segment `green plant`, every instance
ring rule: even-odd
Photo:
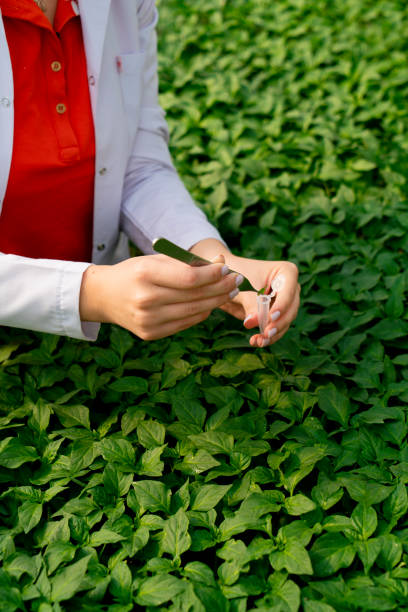
[[[160,5],[162,98],[172,131],[172,151],[180,173],[209,216],[217,222],[233,248],[256,258],[291,258],[301,269],[302,305],[295,327],[277,344],[266,350],[252,350],[242,324],[217,311],[203,324],[172,338],[144,344],[117,327],[104,326],[96,344],[4,328],[0,328],[0,517],[0,610],[86,610],[258,611],[402,610],[408,607],[407,438],[408,365],[406,173],[408,74],[406,66],[408,10],[403,2],[356,0],[341,2],[290,0],[274,3],[245,0],[167,0]]]

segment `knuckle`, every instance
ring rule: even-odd
[[[203,300],[205,297],[205,288],[203,287],[197,287],[194,291],[193,295],[194,299],[195,300],[200,301],[198,300]]]
[[[296,264],[292,262],[287,262],[288,267],[290,271],[294,276],[297,280],[299,273],[298,268]]]
[[[134,302],[136,310],[142,313],[147,310],[152,306],[152,300],[150,296],[146,293],[143,292],[138,294],[135,298]]]
[[[183,280],[185,284],[188,287],[193,286],[198,283],[199,275],[199,270],[193,267],[189,267],[187,268],[186,268],[183,274]]]
[[[185,307],[186,309],[186,313],[187,317],[191,317],[196,316],[200,308],[200,303],[198,302],[188,302]]]
[[[222,295],[217,297],[214,301],[214,306],[212,307],[216,308],[220,306],[221,305],[225,304],[230,301],[230,294],[228,293]]]
[[[146,281],[148,274],[146,267],[147,266],[138,265],[134,267],[133,273],[133,277],[136,282],[142,282]]]
[[[140,319],[137,326],[137,335],[143,340],[147,341],[151,341],[157,339],[157,333],[154,329],[149,326],[145,324],[140,322]]]

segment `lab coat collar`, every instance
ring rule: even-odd
[[[78,0],[79,11],[81,18],[84,42],[86,51],[88,72],[89,78],[93,78],[98,84],[102,60],[104,43],[111,3],[111,0]],[[96,108],[97,87],[90,88],[93,111],[95,112]]]

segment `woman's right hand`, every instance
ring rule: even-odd
[[[79,310],[81,321],[109,322],[120,325],[145,340],[153,340],[168,336],[190,327],[206,319],[214,309],[223,305],[238,294],[237,286],[242,280],[241,275],[229,274],[222,257],[215,259],[211,265],[199,267],[192,267],[163,255],[149,255],[129,259],[115,265],[91,265],[84,273],[81,286]]]

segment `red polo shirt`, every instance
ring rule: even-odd
[[[53,27],[33,0],[0,0],[12,65],[14,82],[14,139],[11,169],[0,221],[0,251],[29,257],[59,259],[78,261],[91,261],[92,243],[95,144],[85,57],[80,19],[71,0],[59,0]]]

